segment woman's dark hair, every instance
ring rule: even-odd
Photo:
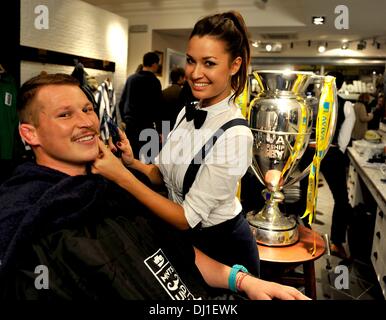
[[[369,103],[370,97],[369,93],[364,92],[366,93],[361,93],[358,98],[357,102],[364,103],[362,104],[367,105]]]
[[[237,11],[231,11],[209,16],[203,18],[196,23],[190,35],[189,39],[195,36],[201,37],[206,36],[211,36],[226,43],[226,49],[231,57],[231,61],[238,57],[242,57],[242,63],[239,70],[231,79],[231,86],[234,91],[232,96],[233,100],[243,92],[247,78],[247,71],[250,60],[250,46],[245,23],[243,17]]]

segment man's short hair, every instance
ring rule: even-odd
[[[171,72],[170,73],[170,77],[172,84],[177,84],[180,78],[185,76],[185,72],[183,68],[177,67],[179,68],[173,68]]]
[[[38,90],[40,88],[47,85],[71,85],[80,86],[79,81],[73,77],[69,75],[60,73],[54,74],[41,74],[32,78],[24,83],[20,89],[17,107],[18,116],[21,123],[31,123],[37,126],[38,122],[38,113],[32,110],[31,103],[35,97]]]
[[[147,52],[143,57],[143,66],[147,67],[151,67],[154,63],[157,63],[158,64],[160,60],[158,54],[154,52]]]
[[[337,71],[331,71],[327,73],[327,75],[335,77],[335,81],[337,89],[338,91],[341,88],[344,82],[344,76],[341,72]]]

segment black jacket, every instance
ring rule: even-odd
[[[127,78],[122,94],[119,105],[122,118],[126,124],[128,129],[139,132],[148,128],[154,128],[154,123],[160,120],[162,111],[162,89],[161,84],[155,74],[149,71],[140,71]]]
[[[89,175],[72,177],[57,171],[27,162],[18,168],[14,176],[0,187],[0,299],[113,299],[119,298],[132,299],[188,299],[204,297],[208,288],[194,263],[194,252],[191,246],[185,242],[180,233],[157,219],[125,191],[112,183],[97,175]],[[39,265],[45,265],[49,271],[49,290],[35,288],[35,268]]]

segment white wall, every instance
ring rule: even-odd
[[[75,0],[21,0],[21,45],[44,49],[86,57],[115,62],[116,67],[113,79],[118,99],[127,75],[128,33],[128,19],[124,18],[81,1]],[[24,61],[21,66],[21,83],[44,70],[48,72],[64,72],[71,73],[74,68],[63,66],[34,63]],[[33,11],[38,4],[47,6],[49,14],[49,22],[48,29],[39,30],[35,28],[35,20],[38,15]],[[108,74],[98,70],[86,69],[88,74],[103,80]]]
[[[153,50],[157,50],[163,52],[164,56],[163,62],[163,68],[162,77],[159,77],[163,88],[169,87],[169,76],[170,70],[167,65],[167,57],[168,49],[172,49],[173,51],[185,54],[186,50],[186,46],[188,41],[188,39],[182,36],[175,36],[169,35],[155,31],[153,31],[152,46]]]
[[[151,32],[147,32],[139,33],[130,33],[129,42],[128,62],[127,73],[128,75],[134,73],[140,63],[141,65],[143,56],[146,52],[151,51]]]
[[[166,52],[167,47],[176,51],[185,53],[186,52],[186,48],[188,41],[188,37],[178,36],[168,35],[157,31],[153,31],[152,46],[155,50],[159,50],[163,52]]]

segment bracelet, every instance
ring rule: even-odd
[[[248,274],[249,273],[243,273],[237,278],[236,283],[236,288],[239,293],[241,290],[241,284],[243,280]]]
[[[248,273],[248,271],[245,267],[241,265],[236,264],[232,266],[229,276],[228,281],[228,286],[231,291],[236,292],[237,292],[236,283],[236,276],[239,271],[244,271],[242,272]]]

